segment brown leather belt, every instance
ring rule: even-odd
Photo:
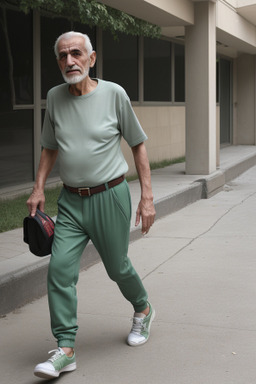
[[[68,186],[64,184],[63,183],[64,188],[68,190],[72,193],[75,193],[80,195],[81,196],[91,196],[94,194],[102,192],[106,190],[107,189],[106,186],[107,185],[109,189],[112,188],[117,185],[124,181],[125,178],[124,175],[121,176],[105,184],[100,185],[95,187],[80,187],[76,188]]]

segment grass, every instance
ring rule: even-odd
[[[14,199],[0,201],[0,232],[3,232],[22,227],[23,225],[23,220],[28,214],[28,210],[26,204],[29,194],[25,194]],[[45,210],[51,217],[57,215],[57,204],[56,204],[61,188],[62,187],[56,187],[56,188],[45,190],[45,195],[46,199]]]
[[[151,162],[150,165],[150,169],[152,170],[162,168],[179,163],[181,163],[185,162],[185,157],[181,157],[173,160],[164,160],[160,162]]]
[[[25,194],[14,199],[0,201],[0,232],[4,232],[19,228],[23,226],[23,220],[28,214],[28,210],[26,204],[29,194]],[[45,199],[46,197],[45,212],[52,217],[57,214],[57,201],[60,191],[62,187],[61,186],[54,188],[45,190]],[[151,170],[162,168],[171,165],[178,163],[185,162],[185,157],[174,160],[166,160],[159,162],[150,163]],[[137,179],[137,175],[127,176],[127,181],[129,182]]]

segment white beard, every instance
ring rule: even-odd
[[[85,68],[83,73],[79,75],[67,76],[66,73],[62,72],[62,75],[66,83],[67,82],[69,84],[76,84],[80,82],[85,79],[88,75],[89,73],[89,69],[91,68],[87,67],[89,68]]]

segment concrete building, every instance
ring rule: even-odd
[[[20,189],[32,185],[40,157],[40,136],[47,92],[53,86],[62,82],[52,49],[56,36],[68,30],[78,30],[89,35],[98,55],[97,66],[90,75],[119,83],[126,89],[138,117],[149,138],[146,144],[150,161],[158,161],[186,156],[186,174],[208,175],[217,170],[221,145],[255,145],[256,118],[255,114],[256,68],[255,62],[256,46],[256,1],[246,0],[101,0],[105,4],[160,26],[162,31],[162,39],[153,39],[123,35],[116,42],[110,33],[59,17],[53,18],[51,14],[41,11],[34,11],[27,15],[21,12],[12,0],[0,2],[0,38],[2,53],[0,64],[0,194],[10,189]],[[123,149],[130,166],[130,174],[135,172],[130,152],[123,142]],[[58,177],[57,165],[50,178]]]

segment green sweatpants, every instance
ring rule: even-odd
[[[58,214],[55,229],[54,239],[48,273],[48,295],[52,332],[58,343],[58,347],[74,347],[76,333],[78,329],[77,320],[77,304],[76,285],[79,277],[80,257],[90,238],[99,253],[110,278],[117,283],[123,295],[133,305],[135,312],[142,312],[147,306],[147,294],[139,277],[127,256],[129,240],[131,212],[131,202],[129,188],[127,182],[123,181],[122,183],[103,192],[87,197],[81,197],[63,188],[58,201]]]

